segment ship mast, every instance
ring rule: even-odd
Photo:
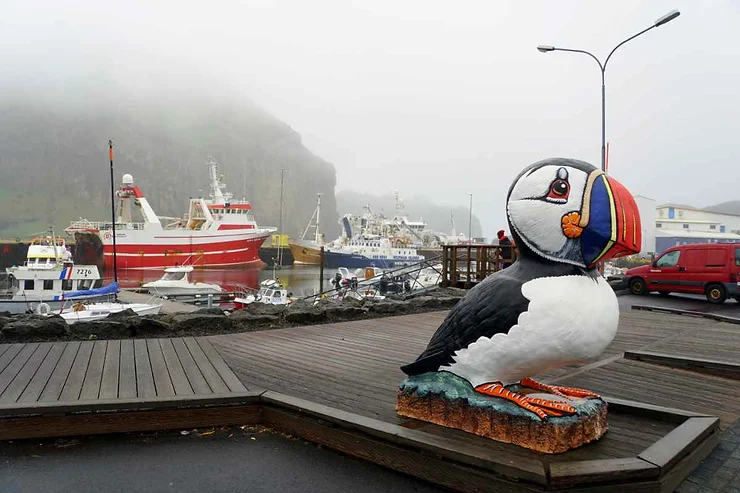
[[[284,169],[281,169],[280,194],[279,216],[279,220],[277,240],[277,258],[273,258],[273,279],[276,278],[275,274],[275,270],[282,267],[282,254],[281,245],[283,236],[282,233],[283,202],[284,174]]]
[[[315,241],[317,245],[320,244],[320,215],[321,197],[322,193],[317,193],[317,197],[316,220]]]

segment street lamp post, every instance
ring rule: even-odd
[[[603,65],[600,60],[591,53],[583,50],[560,48],[547,45],[539,45],[537,48],[540,52],[545,53],[555,51],[561,51],[586,54],[596,61],[601,71],[602,85],[602,135],[601,158],[601,167],[602,171],[606,171],[605,164],[606,153],[605,128],[605,71],[609,60],[613,53],[620,47],[629,41],[656,27],[666,24],[680,15],[679,10],[673,10],[655,21],[653,25],[624,40],[611,50]]]

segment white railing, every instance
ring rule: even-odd
[[[76,221],[72,221],[66,231],[83,230],[87,230],[91,229],[100,231],[112,229],[110,222],[93,221],[83,220]],[[145,223],[116,223],[116,230],[143,230],[145,226]]]

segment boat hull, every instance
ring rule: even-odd
[[[93,302],[104,301],[112,296],[106,293],[106,295],[70,298],[66,300],[59,300],[55,301],[50,299],[32,300],[0,300],[0,312],[6,311],[13,314],[36,313],[38,305],[45,304],[49,306],[51,313],[58,312],[64,307],[68,307],[73,303],[77,301]]]
[[[183,295],[196,295],[221,294],[222,290],[217,286],[205,285],[207,286],[194,286],[190,287],[180,286],[163,286],[154,285],[149,284],[142,287],[147,288],[149,293],[153,295],[164,295],[168,296]]]
[[[321,252],[319,247],[315,246],[315,243],[309,244],[296,243],[290,242],[289,247],[294,259],[294,263],[299,264],[316,265],[320,265],[321,261]]]
[[[403,260],[397,259],[375,259],[359,254],[354,254],[324,251],[324,266],[330,268],[341,268],[339,267],[354,268],[379,267],[379,268],[386,269],[416,264],[424,260],[423,257],[416,259]]]
[[[149,270],[160,269],[185,264],[192,265],[196,268],[219,268],[233,266],[240,266],[260,262],[259,248],[268,236],[269,232],[262,234],[233,234],[183,235],[179,234],[167,235],[161,234],[148,238],[143,235],[134,235],[130,232],[120,234],[116,233],[116,257],[118,269]],[[103,235],[103,249],[106,269],[113,268],[113,247],[109,231]]]

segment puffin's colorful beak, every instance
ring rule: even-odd
[[[597,262],[638,253],[641,249],[641,226],[638,208],[632,195],[622,184],[600,171],[594,171],[589,175],[584,196],[584,202],[579,226],[584,228],[580,237],[581,241],[583,257],[587,266],[592,268]]]

